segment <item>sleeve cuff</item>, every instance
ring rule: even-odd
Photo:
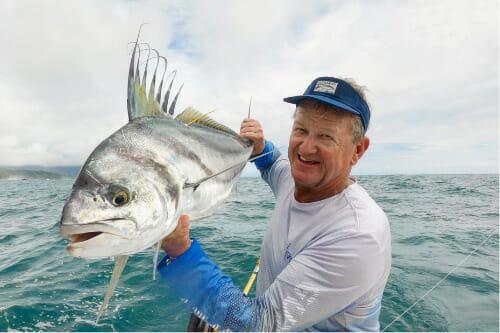
[[[165,270],[171,266],[185,266],[194,259],[203,255],[203,251],[200,245],[197,240],[193,238],[191,245],[188,250],[181,255],[175,258],[171,257],[167,254],[159,263],[157,266],[157,270],[161,272]]]
[[[261,154],[264,154],[272,151],[272,153],[268,154],[257,159],[253,161],[255,163],[256,167],[260,169],[264,169],[268,167],[274,163],[278,158],[280,155],[279,151],[275,148],[272,142],[266,140],[264,149]]]

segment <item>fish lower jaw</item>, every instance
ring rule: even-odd
[[[120,255],[130,255],[139,252],[148,248],[162,239],[166,234],[166,232],[175,227],[175,225],[169,226],[161,225],[155,228],[140,231],[128,229],[121,229],[100,223],[94,223],[90,224],[65,224],[61,225],[60,231],[63,236],[71,241],[67,248],[68,253],[74,257],[86,259],[98,259],[112,257]],[[121,220],[122,227],[127,221]]]
[[[115,235],[103,232],[88,232],[88,233],[69,235],[69,239],[73,241],[66,248],[69,254],[75,257],[87,259],[96,259],[116,256],[117,255],[123,254],[123,248],[128,243],[128,239]]]
[[[75,241],[69,244],[66,248],[69,254],[74,257],[86,259],[99,259],[113,257],[121,255],[130,255],[141,251],[151,247],[153,243],[151,240],[152,236],[147,234],[138,235],[131,239],[119,236],[114,234],[103,232],[86,232],[88,233],[69,235],[70,239],[75,237]]]

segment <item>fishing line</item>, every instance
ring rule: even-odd
[[[395,318],[392,322],[385,327],[381,332],[383,332],[407,313],[419,302],[431,292],[440,284],[459,267],[483,245],[497,230],[495,229],[484,240],[468,255],[458,264],[450,271],[428,291],[415,302],[406,310],[401,314]]]

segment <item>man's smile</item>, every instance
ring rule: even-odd
[[[297,155],[298,156],[298,160],[304,164],[308,165],[312,165],[319,164],[319,162],[314,160],[304,158],[299,152]]]

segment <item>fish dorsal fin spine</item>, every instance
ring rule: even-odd
[[[171,92],[173,82],[175,78],[175,71],[167,90],[162,97],[162,90],[164,83],[165,73],[167,70],[167,61],[165,57],[161,56],[157,50],[151,48],[147,43],[139,43],[140,28],[133,50],[129,68],[127,102],[129,121],[142,117],[152,116],[172,118],[176,102],[182,87],[180,88],[175,96],[174,100],[168,109],[168,99]],[[156,62],[152,78],[148,80],[148,73],[147,71],[150,59],[155,59]],[[163,75],[157,88],[156,84],[156,77],[160,62],[163,62]],[[141,59],[141,45],[146,45],[147,55],[147,59]],[[151,55],[152,50],[156,55]],[[168,81],[170,74],[166,78]],[[142,81],[141,78],[141,71],[142,73]]]
[[[201,125],[216,129],[227,133],[233,135],[239,135],[231,129],[217,122],[208,116],[208,113],[202,113],[191,107],[188,107],[181,113],[176,116],[175,119],[189,126],[195,124]]]

